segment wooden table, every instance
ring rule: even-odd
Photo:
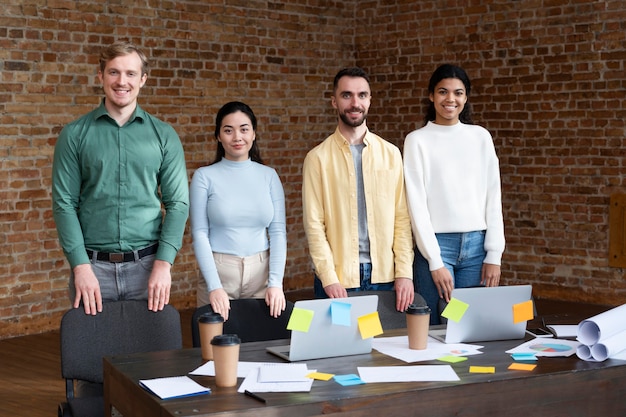
[[[207,416],[217,414],[221,416],[311,416],[325,414],[338,414],[354,416],[425,416],[429,417],[470,416],[552,416],[626,416],[626,361],[610,360],[599,363],[580,361],[575,355],[568,358],[539,358],[534,372],[511,371],[506,368],[513,362],[505,351],[522,343],[517,340],[482,343],[484,355],[469,356],[467,361],[452,365],[460,378],[461,382],[423,382],[377,383],[344,387],[333,381],[315,381],[310,393],[261,393],[267,401],[265,404],[237,392],[237,388],[217,388],[213,377],[191,377],[198,382],[212,389],[212,394],[178,399],[161,400],[138,385],[138,380],[187,374],[202,364],[200,349],[188,349],[104,358],[105,407],[109,410],[111,404],[126,417],[187,416]],[[412,365],[374,351],[370,354],[306,361],[310,369],[337,374],[357,373],[357,366],[395,366]],[[264,348],[270,344],[284,344],[285,340],[242,344],[240,361],[277,362],[281,360],[266,352]],[[496,374],[469,374],[469,365],[496,367]],[[385,332],[385,336],[402,335],[402,331]],[[437,360],[418,364],[442,364]]]

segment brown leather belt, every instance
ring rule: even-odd
[[[131,262],[135,262],[135,256],[134,252],[116,253],[109,253],[96,251],[96,260],[101,261],[116,263]],[[138,253],[138,260],[146,256],[152,255],[156,253],[158,248],[158,243],[139,250]],[[86,250],[87,254],[91,260],[93,257],[94,251],[90,250]]]

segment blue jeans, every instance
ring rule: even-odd
[[[366,263],[364,264],[360,264],[360,279],[361,287],[345,289],[349,292],[362,291],[394,290],[394,282],[377,284],[371,284],[371,271],[372,267],[370,263]],[[314,283],[314,292],[315,298],[329,298],[324,290],[321,280],[315,274]]]
[[[455,288],[475,287],[480,285],[483,262],[486,256],[484,248],[485,231],[475,231],[463,233],[437,233],[436,237],[439,245],[444,266],[450,271]],[[431,314],[430,324],[440,324],[440,318],[438,312],[439,294],[433,281],[428,262],[416,248],[414,264],[414,282],[415,290],[423,297],[434,314]]]

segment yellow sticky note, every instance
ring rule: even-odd
[[[483,366],[470,366],[469,371],[471,373],[495,373],[495,367]]]
[[[362,339],[365,339],[379,335],[383,333],[382,325],[380,321],[379,316],[377,311],[363,316],[358,318],[358,324],[359,330],[361,334]]]
[[[327,381],[333,378],[334,374],[315,372],[314,372],[307,375],[305,376],[312,379]]]
[[[308,331],[314,315],[314,311],[306,309],[299,308],[295,307],[297,308],[293,308],[287,327],[288,330],[298,331],[306,333]]]
[[[446,318],[455,322],[459,322],[465,313],[469,306],[468,304],[452,297],[449,302],[443,311],[441,315]]]
[[[535,364],[526,364],[516,363],[512,363],[508,368],[509,370],[513,370],[530,371],[534,370],[537,365]]]
[[[524,302],[513,305],[513,323],[519,323],[525,321],[532,320],[534,317],[533,300],[529,300]]]

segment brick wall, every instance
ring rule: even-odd
[[[0,237],[0,339],[57,328],[60,315],[69,307],[66,291],[69,269],[58,244],[50,204],[50,175],[53,147],[62,126],[97,105],[101,95],[96,77],[99,47],[121,37],[143,45],[152,59],[151,75],[139,98],[142,107],[175,126],[185,146],[189,175],[213,158],[214,146],[212,135],[215,111],[226,101],[236,99],[248,102],[259,118],[259,140],[266,163],[276,168],[284,184],[287,200],[289,250],[285,285],[289,290],[311,286],[311,273],[301,221],[300,191],[302,162],[306,152],[334,129],[336,121],[328,100],[332,78],[339,67],[355,63],[366,68],[372,76],[374,96],[368,123],[373,130],[400,146],[406,133],[421,125],[428,76],[442,62],[455,62],[467,68],[473,82],[472,102],[476,121],[492,132],[501,162],[507,247],[502,270],[505,283],[532,283],[538,296],[616,304],[626,302],[624,270],[608,267],[608,200],[612,192],[625,192],[624,79],[626,5],[621,1],[407,1],[332,2],[319,0],[261,1],[193,1],[141,0],[129,5],[123,1],[7,0],[0,11]],[[198,274],[188,232],[173,271],[172,303],[179,308],[193,307]]]
[[[626,152],[625,127],[626,105],[626,4],[622,1],[503,1],[421,1],[417,7],[412,1],[397,1],[392,5],[358,8],[355,20],[356,62],[376,74],[375,96],[379,102],[370,119],[370,126],[401,146],[405,134],[422,125],[430,74],[440,63],[449,62],[464,66],[472,80],[471,101],[476,122],[492,132],[501,164],[503,200],[507,247],[503,260],[503,281],[508,284],[532,283],[535,296],[609,304],[626,303],[626,278],[624,269],[608,267],[608,219],[610,194],[626,192]]]
[[[2,128],[0,147],[0,240],[3,249],[0,255],[0,338],[57,328],[60,316],[69,306],[67,291],[69,268],[59,247],[51,211],[50,183],[52,150],[63,125],[97,106],[102,96],[97,79],[97,57],[101,46],[123,37],[144,46],[153,61],[149,79],[139,98],[142,107],[175,126],[185,148],[190,179],[195,169],[213,159],[215,148],[213,135],[215,114],[224,102],[237,99],[249,103],[259,119],[258,138],[265,161],[278,170],[287,196],[289,255],[286,288],[310,287],[311,271],[301,224],[300,190],[302,161],[307,150],[331,132],[336,122],[327,98],[336,68],[353,63],[351,28],[352,7],[339,3],[332,6],[307,0],[285,2],[245,1],[72,1],[54,0],[39,2],[10,0],[0,14],[0,119]],[[172,303],[180,308],[195,306],[195,289],[198,273],[188,231],[173,271]]]

